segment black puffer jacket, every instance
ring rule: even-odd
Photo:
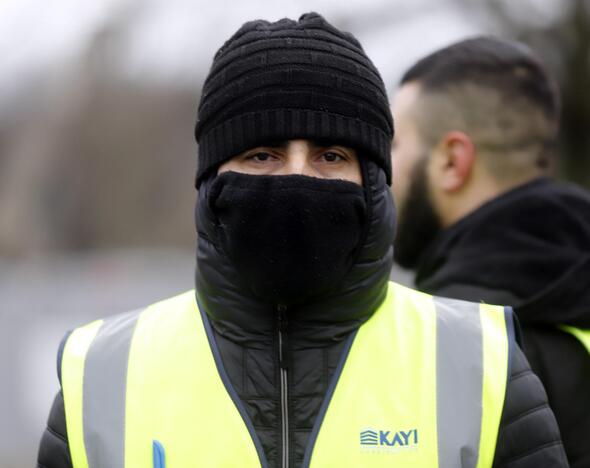
[[[201,187],[197,223],[199,228],[198,263],[196,282],[199,299],[211,320],[224,364],[230,379],[245,406],[262,446],[270,468],[284,466],[285,454],[290,466],[301,466],[310,433],[347,337],[372,315],[384,297],[392,260],[391,243],[395,216],[389,188],[385,184],[384,174],[372,164],[363,165],[368,214],[366,229],[354,265],[332,294],[319,298],[311,304],[279,312],[274,305],[261,302],[236,285],[234,268],[215,243],[215,224],[207,208],[207,184]],[[548,409],[544,390],[518,349],[513,358],[507,395],[497,447],[495,466],[515,468],[567,467],[553,414]],[[40,447],[39,466],[50,468],[70,467],[64,419],[62,397],[58,395]],[[287,371],[287,407],[281,404],[281,367]],[[284,338],[282,349],[278,343],[279,328]],[[284,424],[287,430],[287,438],[283,441]]]
[[[572,467],[590,468],[590,356],[580,342],[571,335],[557,329],[558,324],[567,324],[582,328],[590,328],[590,195],[577,187],[557,183],[544,178],[521,186],[491,201],[440,234],[421,260],[416,279],[418,289],[434,294],[468,300],[511,305],[516,312],[523,329],[525,354],[546,388],[550,404],[557,418],[567,455]]]

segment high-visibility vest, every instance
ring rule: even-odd
[[[590,329],[583,329],[566,325],[562,325],[558,327],[564,331],[572,335],[577,338],[590,354]]]
[[[483,468],[492,466],[505,395],[510,351],[514,338],[511,309],[435,297],[391,283],[386,298],[374,315],[349,338],[309,439],[303,465],[315,467],[346,467]],[[142,310],[97,321],[73,331],[64,346],[61,373],[69,445],[74,468],[129,468],[258,467],[268,465],[258,437],[224,369],[208,318],[198,307],[193,290]]]

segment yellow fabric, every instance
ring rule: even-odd
[[[509,347],[506,331],[505,315],[502,307],[480,304],[480,314],[483,333],[484,364],[482,406],[482,421],[479,451],[479,458],[477,468],[487,468],[492,466],[495,453],[497,436],[500,425],[502,411],[504,404],[508,373],[508,351]]]
[[[329,467],[394,466],[420,468],[438,467],[436,366],[437,340],[437,314],[432,296],[391,284],[385,301],[371,319],[358,330],[330,402],[311,456],[310,465],[315,468]],[[260,461],[247,427],[219,375],[194,296],[193,291],[153,305],[140,314],[132,337],[127,372],[125,428],[125,468],[152,467],[152,442],[157,439],[165,449],[166,468],[205,467],[259,467]],[[508,345],[502,307],[479,305],[483,331],[484,365],[482,429],[478,468],[489,468],[492,464],[506,385]],[[82,397],[85,355],[101,323],[96,322],[73,332],[64,349],[62,376],[69,442],[75,468],[87,468],[82,425]],[[391,430],[390,439],[400,430],[408,443],[390,450],[361,446],[359,439],[361,433],[367,428]]]
[[[64,402],[69,448],[74,468],[88,468],[84,439],[83,424],[83,396],[84,364],[88,349],[103,322],[99,320],[73,331],[68,338],[64,348],[61,366],[61,379]]]
[[[571,334],[577,338],[584,346],[590,354],[590,329],[582,329],[573,327],[571,326],[563,325],[559,327],[564,331]]]
[[[372,318],[360,328],[351,349],[320,430],[310,463],[311,467],[382,467],[437,467],[436,406],[436,320],[434,304],[430,296],[416,292],[409,295],[399,287],[399,293],[389,293],[384,303]],[[394,453],[378,450],[369,452],[359,446],[359,434],[367,428],[408,431],[419,428],[420,450],[405,450]],[[395,427],[391,427],[391,421],[395,421]]]
[[[130,349],[127,389],[126,409],[125,467],[152,467],[152,440],[157,439],[165,448],[166,468],[203,467],[260,467],[255,447],[243,420],[226,390],[217,370],[194,298],[194,290],[175,298],[150,306],[139,318]]]

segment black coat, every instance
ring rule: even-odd
[[[289,310],[287,325],[278,322],[276,306],[258,301],[236,285],[235,275],[230,262],[216,244],[214,226],[204,203],[196,213],[199,229],[198,263],[196,283],[201,304],[211,320],[223,362],[230,380],[243,403],[262,445],[270,468],[281,466],[281,436],[282,418],[280,400],[278,327],[283,326],[285,332],[283,364],[288,367],[289,457],[290,466],[301,466],[308,439],[347,337],[370,317],[384,298],[392,259],[392,241],[394,222],[394,211],[390,193],[383,175],[369,164],[365,178],[368,212],[366,231],[354,264],[341,283],[330,294]],[[497,467],[526,468],[567,466],[553,414],[547,405],[545,393],[538,379],[531,371],[519,349],[514,353],[495,458]],[[39,456],[39,466],[47,468],[70,468],[62,396],[58,395],[50,415],[48,427],[43,436]],[[207,184],[201,187],[199,196],[206,201]]]
[[[590,329],[590,194],[571,185],[559,184],[543,178],[521,186],[487,203],[440,234],[433,244],[423,255],[417,271],[416,282],[418,289],[437,295],[513,306],[521,323],[524,339],[524,351],[534,371],[541,379],[547,391],[550,404],[557,418],[567,455],[572,467],[590,467],[590,355],[576,338],[557,329],[560,323]]]

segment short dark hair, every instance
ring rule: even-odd
[[[432,91],[442,89],[448,85],[463,82],[470,82],[502,89],[503,93],[527,97],[534,104],[543,110],[549,119],[558,119],[560,104],[557,90],[554,80],[550,77],[541,63],[525,45],[517,42],[504,40],[489,36],[482,36],[461,41],[439,50],[421,59],[404,74],[401,81],[402,85],[411,81],[419,81],[424,89]]]
[[[488,36],[480,36],[458,42],[434,52],[418,61],[402,77],[401,84],[418,83],[424,95],[449,96],[444,118],[450,113],[457,115],[465,123],[466,129],[476,135],[484,130],[487,132],[481,147],[487,146],[490,152],[522,151],[526,147],[537,147],[534,165],[542,169],[551,165],[556,144],[559,124],[560,102],[556,83],[530,49],[521,43]],[[430,116],[428,120],[426,132],[433,132],[437,126]],[[495,125],[497,129],[495,141],[489,141],[490,132]],[[498,144],[503,131],[507,138],[502,144]],[[442,131],[445,122],[439,122]],[[482,116],[486,112],[494,115]],[[509,132],[515,136],[510,140]],[[494,161],[496,165],[505,163]]]

